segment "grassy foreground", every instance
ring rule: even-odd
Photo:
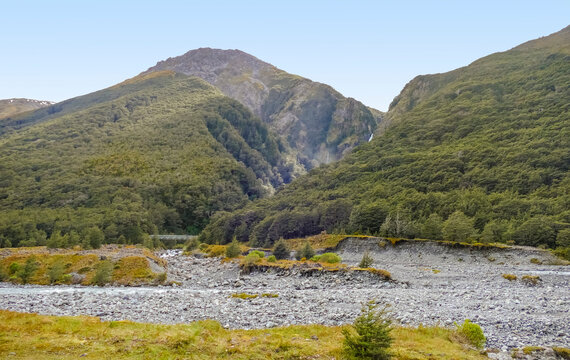
[[[136,323],[124,321],[104,322],[95,317],[61,317],[19,313],[1,310],[0,315],[0,358],[21,359],[69,359],[73,358],[98,359],[264,359],[340,359],[343,337],[340,327],[329,327],[318,325],[310,325],[254,330],[226,330],[217,321],[203,321],[182,325],[161,325]],[[394,328],[393,335],[395,340],[392,348],[397,359],[486,359],[478,352],[467,348],[463,339],[453,331],[441,328],[422,327],[418,328]]]

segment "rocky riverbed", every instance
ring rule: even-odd
[[[240,274],[237,264],[214,258],[202,258],[185,256],[176,251],[167,251],[160,254],[168,263],[168,279],[179,282],[180,286],[129,288],[125,287],[19,286],[4,283],[0,285],[0,309],[56,315],[94,315],[106,320],[126,319],[139,322],[164,323],[182,323],[205,319],[216,319],[229,328],[256,328],[313,323],[336,325],[352,322],[359,313],[362,302],[372,299],[391,304],[392,315],[396,323],[416,326],[420,324],[450,326],[467,318],[481,325],[488,339],[487,347],[505,350],[530,345],[570,347],[570,267],[534,264],[530,262],[502,264],[490,261],[459,261],[455,258],[435,263],[429,260],[400,262],[397,258],[390,259],[386,254],[373,254],[376,260],[373,266],[391,271],[394,281],[388,282],[367,274],[357,276],[350,273],[326,273],[306,277],[294,272]],[[529,284],[520,279],[525,275],[538,275],[540,279],[537,284]],[[243,300],[231,296],[238,293],[259,294],[257,298]],[[509,281],[503,278],[501,274],[515,274],[518,280]],[[349,263],[356,260],[345,249],[342,253]]]

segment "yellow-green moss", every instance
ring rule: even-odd
[[[566,360],[570,360],[570,350],[569,348],[561,347],[553,347],[553,351],[559,356]]]
[[[539,276],[528,275],[524,275],[523,277],[522,275],[522,281],[528,284],[533,285],[537,285],[541,280]]]
[[[235,293],[230,296],[233,298],[239,298],[245,300],[257,298],[260,295],[256,294],[240,293]]]
[[[502,274],[502,277],[507,280],[512,281],[517,279],[517,276],[513,274]]]
[[[524,354],[528,355],[533,353],[533,352],[545,350],[544,349],[543,347],[535,346],[527,346],[522,349],[522,350]]]

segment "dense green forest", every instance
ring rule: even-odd
[[[251,200],[271,194],[275,188],[290,180],[293,164],[285,160],[289,152],[277,137],[271,134],[263,123],[238,102],[227,97],[206,82],[197,78],[166,71],[137,77],[108,89],[53,105],[30,114],[1,120],[0,154],[0,246],[44,245],[69,246],[85,240],[95,246],[102,242],[138,243],[143,241],[147,233],[198,233],[208,222],[211,215],[218,211],[231,211],[242,207]]]
[[[242,241],[268,246],[280,238],[291,238],[315,234],[325,230],[329,232],[376,234],[397,237],[419,237],[462,241],[509,242],[526,245],[567,246],[570,238],[570,112],[570,27],[560,32],[478,60],[468,66],[448,73],[418,77],[411,81],[391,105],[386,125],[370,143],[363,145],[339,162],[317,168],[282,189],[272,197],[255,202],[238,211],[228,213],[218,212],[202,234],[202,241],[227,243],[235,236]]]

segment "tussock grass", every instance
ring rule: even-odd
[[[23,359],[75,359],[81,357],[87,359],[294,359],[340,359],[343,340],[342,327],[329,327],[318,325],[309,325],[253,330],[226,330],[217,322],[209,320],[182,325],[167,325],[145,324],[124,321],[102,322],[96,317],[60,317],[0,311],[0,333],[2,337],[0,344],[0,358]],[[392,348],[396,359],[486,359],[483,355],[466,347],[466,342],[452,330],[433,327],[403,328],[395,327],[392,333],[395,339]]]
[[[5,253],[0,258],[0,270],[6,273],[9,272],[10,265],[16,263],[23,267],[29,258],[33,257],[37,265],[37,269],[32,274],[28,282],[32,284],[46,285],[50,284],[49,269],[58,264],[62,265],[63,274],[77,273],[85,276],[81,284],[90,285],[99,265],[104,261],[111,261],[113,266],[112,277],[112,282],[123,285],[149,284],[155,282],[159,274],[153,273],[147,259],[152,259],[164,266],[164,260],[157,258],[150,250],[131,247],[124,248],[138,255],[127,256],[121,254],[119,249],[113,250],[106,249],[100,252],[106,256],[97,255],[95,250],[87,251],[66,249],[56,250],[49,250],[44,247],[27,248],[4,249]],[[64,277],[55,283],[70,283],[70,277]],[[15,282],[22,281],[14,275],[11,280]]]

